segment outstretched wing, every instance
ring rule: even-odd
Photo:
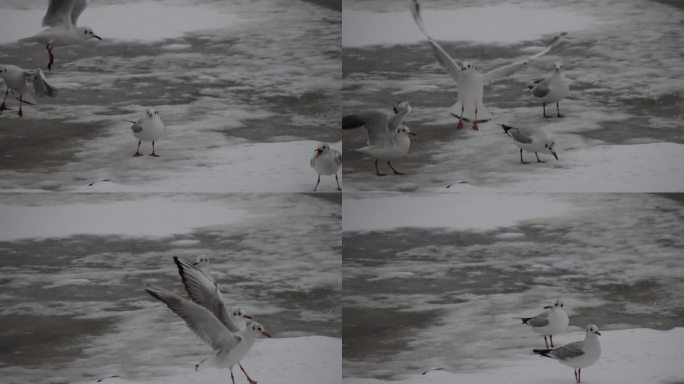
[[[37,96],[40,97],[44,96],[53,97],[57,95],[58,91],[48,83],[41,69],[38,69],[34,72],[24,71],[24,78],[32,82],[34,91]]]
[[[495,69],[484,74],[484,84],[490,84],[515,72],[520,69],[530,61],[544,55],[562,42],[562,37],[567,34],[564,31],[563,33],[556,35],[546,47],[541,51],[533,55],[504,66]]]
[[[74,26],[75,25],[76,25],[78,19],[89,3],[89,0],[76,0],[71,13],[71,20]]]
[[[42,21],[42,27],[50,27],[63,26],[68,27],[72,25],[72,11],[75,5],[80,0],[50,0],[48,9]]]
[[[173,259],[178,268],[180,277],[188,295],[192,301],[202,306],[213,313],[225,326],[228,329],[233,332],[240,332],[239,327],[232,320],[229,313],[217,284],[215,284],[192,263],[184,259],[175,256]]]
[[[438,62],[447,70],[454,80],[458,83],[460,82],[460,75],[462,67],[459,63],[449,56],[443,48],[425,31],[420,11],[420,5],[418,0],[412,0],[410,9],[414,20],[420,31],[424,34],[431,46]]]
[[[381,112],[373,111],[368,111],[344,116],[342,121],[343,129],[349,129],[364,126],[366,130],[368,138],[368,145],[385,142],[393,139],[393,137],[388,128],[388,119],[387,115]]]
[[[145,289],[146,292],[163,303],[186,322],[187,326],[201,339],[208,344],[215,350],[229,350],[240,340],[232,333],[210,312],[205,308],[198,304],[148,283]]]

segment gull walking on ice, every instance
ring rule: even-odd
[[[313,190],[315,192],[320,182],[320,175],[330,175],[334,174],[337,184],[337,190],[341,192],[341,189],[337,173],[342,165],[342,154],[325,143],[320,143],[315,150],[315,154],[310,161],[310,166],[317,172],[318,176],[317,182]]]
[[[79,44],[93,38],[101,40],[103,39],[95,34],[91,28],[87,27],[77,27],[76,24],[79,17],[88,5],[89,0],[50,0],[48,9],[42,21],[42,26],[47,28],[35,35],[25,38],[19,40],[19,42],[26,43],[31,43],[35,42],[45,44],[49,57],[47,68],[50,72],[54,63],[54,58],[53,49],[58,46],[63,46]]]
[[[557,117],[564,117],[559,110],[559,101],[568,96],[570,90],[569,87],[569,80],[565,77],[564,70],[564,64],[560,62],[555,63],[554,73],[549,78],[535,80],[531,83],[527,85],[531,92],[536,98],[541,100],[543,104],[543,115],[545,118],[552,117],[546,115],[545,107],[547,103],[556,103],[557,109]]]
[[[562,364],[574,368],[574,374],[576,383],[581,383],[581,369],[593,365],[599,358],[601,354],[601,350],[600,343],[598,338],[601,334],[597,325],[591,324],[586,327],[585,339],[582,341],[574,342],[560,347],[548,349],[534,349],[533,352],[540,355],[558,360]]]
[[[522,323],[532,327],[533,331],[544,336],[544,340],[547,348],[549,348],[549,344],[546,337],[549,336],[551,349],[554,347],[552,335],[559,334],[565,331],[569,323],[569,318],[563,306],[563,303],[559,298],[552,306],[545,306],[543,312],[534,317],[522,318],[517,318],[523,321]]]
[[[132,123],[131,129],[135,137],[139,140],[136,152],[132,157],[137,157],[142,156],[139,150],[142,141],[148,142],[152,142],[152,152],[149,156],[158,157],[160,156],[155,153],[155,141],[159,139],[164,133],[166,128],[160,117],[159,113],[152,108],[149,108],[146,112],[146,116],[140,119],[136,122],[127,120],[125,121]]]
[[[14,65],[0,65],[0,76],[4,81],[7,89],[0,107],[0,114],[7,109],[6,104],[6,100],[11,90],[14,95],[18,95],[19,105],[18,115],[23,117],[22,104],[24,103],[33,104],[23,98],[28,95],[31,100],[33,95],[40,97],[44,96],[53,97],[57,95],[57,90],[48,83],[43,73],[40,69],[31,72]],[[29,87],[30,82],[33,87]]]
[[[502,124],[498,124],[503,127],[505,133],[509,135],[513,140],[514,144],[520,148],[520,160],[522,164],[529,164],[529,162],[524,161],[522,154],[523,150],[530,152],[534,152],[538,163],[543,163],[538,156],[538,152],[552,154],[557,161],[558,157],[554,149],[555,143],[543,130],[530,128],[516,128]]]
[[[361,127],[365,127],[367,135],[367,146],[355,150],[375,158],[375,167],[377,176],[386,176],[379,171],[378,162],[381,160],[387,160],[388,165],[396,175],[403,175],[404,173],[398,171],[392,166],[391,161],[406,156],[409,150],[411,142],[410,136],[415,136],[416,134],[410,131],[408,127],[401,125],[401,121],[411,110],[409,102],[396,102],[393,108],[395,113],[391,116],[375,111],[368,111],[344,116],[342,121],[343,129],[351,129]]]
[[[458,100],[450,109],[450,113],[459,119],[457,126],[458,130],[464,127],[463,121],[472,122],[472,130],[479,130],[478,122],[485,122],[493,118],[483,102],[484,87],[519,70],[531,60],[535,59],[547,53],[553,48],[560,43],[562,37],[565,33],[555,36],[549,44],[541,51],[533,55],[482,74],[475,70],[474,65],[466,61],[460,62],[453,59],[425,30],[420,10],[419,0],[411,0],[411,12],[414,20],[420,30],[424,34],[431,46],[438,62],[447,70],[458,86]]]
[[[170,309],[185,321],[188,327],[201,339],[212,347],[215,352],[196,365],[196,370],[206,362],[212,365],[229,368],[232,383],[235,384],[232,368],[248,353],[259,335],[270,337],[261,324],[254,321],[247,322],[245,330],[237,332],[230,331],[215,314],[201,305],[148,283],[145,291],[153,297],[164,303]],[[241,367],[250,384],[257,384],[247,374]]]

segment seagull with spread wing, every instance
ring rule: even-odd
[[[411,12],[415,23],[428,40],[440,65],[446,69],[458,85],[458,100],[450,109],[450,113],[459,119],[457,126],[458,130],[464,127],[463,121],[472,122],[472,130],[479,131],[478,122],[484,122],[491,120],[492,116],[483,102],[484,87],[519,70],[531,60],[535,59],[547,53],[559,44],[564,33],[555,36],[549,44],[541,51],[533,55],[482,74],[475,70],[473,64],[466,61],[460,62],[455,60],[426,32],[420,11],[420,5],[418,0],[411,0]]]
[[[19,42],[26,43],[31,43],[36,42],[46,44],[46,48],[49,56],[49,62],[46,68],[50,71],[54,62],[53,48],[57,46],[63,46],[81,43],[93,38],[102,40],[90,27],[77,27],[76,24],[78,19],[89,3],[89,0],[50,0],[48,9],[42,21],[42,26],[47,28],[35,35],[27,38],[20,39]]]

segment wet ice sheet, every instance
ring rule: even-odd
[[[682,191],[684,170],[680,165],[684,154],[681,105],[684,73],[682,58],[675,53],[682,38],[680,24],[682,9],[658,2],[634,0],[625,2],[597,1],[589,7],[579,2],[538,3],[521,0],[512,4],[495,1],[458,3],[437,1],[422,2],[424,9],[436,12],[497,7],[515,7],[521,10],[558,11],[590,17],[593,21],[568,34],[560,46],[516,74],[485,89],[485,102],[494,116],[493,122],[480,125],[480,132],[455,130],[457,120],[447,112],[456,97],[456,84],[436,62],[428,43],[408,39],[396,45],[345,48],[343,58],[343,113],[351,113],[363,108],[391,112],[390,107],[395,100],[408,100],[415,109],[403,122],[417,135],[407,158],[393,161],[394,166],[408,175],[401,177],[374,177],[372,160],[352,150],[365,145],[365,135],[359,130],[344,131],[346,190],[419,190],[462,191],[488,188],[518,191],[637,191]],[[540,24],[536,37],[521,38],[512,43],[485,43],[471,39],[462,42],[459,34],[439,41],[456,60],[470,60],[483,73],[534,52],[552,35]],[[543,119],[541,105],[528,94],[524,85],[532,79],[547,75],[557,60],[564,60],[567,77],[571,79],[571,97],[559,104],[565,119]],[[544,128],[554,137],[560,161],[556,162],[550,155],[539,155],[547,163],[521,166],[518,149],[495,123]],[[406,3],[349,1],[354,11],[373,15],[385,12],[409,15]],[[488,21],[474,16],[462,28],[481,30]],[[416,31],[411,18],[401,25],[404,30]],[[535,160],[533,153],[525,153],[526,161]],[[526,26],[533,30],[538,25],[532,21]],[[634,8],[645,9],[642,13],[633,13]],[[555,106],[549,106],[548,113],[555,112]]]
[[[523,196],[508,193],[491,195],[453,194],[441,198],[440,204],[427,204],[419,197],[413,203],[393,194],[374,194],[373,199],[383,200],[382,210],[364,210],[371,221],[385,212],[407,210],[407,218],[373,231],[344,231],[344,375],[348,378],[406,379],[430,368],[443,367],[459,377],[489,378],[522,360],[530,359],[529,349],[544,346],[543,339],[513,317],[534,315],[556,298],[562,297],[569,312],[571,332],[559,337],[564,342],[574,340],[588,323],[596,323],[609,334],[614,330],[640,328],[666,330],[684,326],[684,301],[681,271],[684,265],[680,256],[684,243],[679,234],[684,218],[684,197],[680,195],[617,194],[542,195]],[[496,212],[504,201],[530,214],[503,226],[491,223],[488,229],[473,229],[471,224]],[[535,216],[535,199],[543,205],[554,202],[564,209],[555,211],[541,209],[544,215]],[[369,198],[352,194],[345,200],[345,209]],[[423,226],[421,217],[434,216],[440,225]],[[678,367],[669,365],[663,374],[673,374]],[[417,226],[409,227],[412,216],[418,216]],[[449,221],[440,219],[447,215],[443,211],[450,212]]]
[[[321,351],[320,362],[327,361],[339,352],[341,283],[341,202],[338,194],[294,195],[239,195],[89,194],[3,194],[0,198],[1,207],[14,207],[2,215],[2,226],[11,226],[12,218],[23,221],[22,214],[29,213],[35,219],[64,223],[61,230],[46,229],[38,225],[27,233],[0,241],[1,264],[0,327],[7,330],[0,335],[0,373],[10,382],[41,382],[50,377],[63,377],[72,382],[116,374],[133,381],[179,374],[193,374],[193,364],[211,352],[175,315],[141,291],[146,280],[179,293],[183,291],[171,257],[178,256],[192,260],[201,253],[210,257],[214,276],[221,285],[226,301],[238,305],[265,325],[276,338],[294,338],[291,344],[274,344],[275,348],[292,348],[306,354]],[[259,368],[258,359],[249,364],[258,371],[300,361],[295,359],[269,362]],[[323,335],[328,338],[296,341],[299,336]],[[185,224],[174,226],[167,222],[186,217]],[[95,218],[84,217],[83,212],[94,214]],[[319,349],[336,348],[327,354]]]
[[[115,190],[145,190],[147,180],[161,180],[167,184],[181,183],[192,174],[210,174],[213,179],[235,180],[229,186],[212,183],[207,179],[187,181],[185,191],[309,191],[311,181],[303,182],[305,175],[315,181],[315,176],[308,166],[308,160],[318,142],[339,142],[340,12],[313,2],[247,1],[230,3],[199,1],[192,5],[196,12],[213,15],[209,20],[224,16],[223,25],[175,23],[170,33],[166,24],[159,26],[159,33],[146,40],[130,39],[126,36],[56,50],[56,66],[48,80],[61,90],[59,97],[43,101],[39,107],[26,106],[24,119],[16,118],[16,103],[10,99],[11,110],[0,116],[0,172],[3,190],[47,190],[76,191],[94,181],[107,178],[125,186]],[[149,106],[155,106],[167,126],[167,133],[155,144],[161,157],[148,169],[144,162],[128,163],[138,143],[124,119],[137,120]],[[3,44],[0,61],[30,68],[46,65],[45,48]],[[164,16],[182,17],[187,3],[142,1],[100,5],[120,9],[107,17],[106,23],[115,20],[126,10],[141,7],[165,7]],[[94,27],[103,15],[95,11],[88,22]],[[270,163],[283,165],[278,169],[269,169]],[[148,142],[141,151],[151,153]],[[254,166],[254,162],[264,165],[265,170]],[[274,182],[265,184],[261,175]],[[150,171],[141,175],[139,167]]]
[[[602,356],[596,364],[582,370],[582,382],[621,383],[672,383],[684,380],[684,370],[679,363],[684,357],[680,346],[684,341],[684,328],[678,328],[668,331],[657,331],[646,329],[634,329],[618,331],[602,331],[601,342]],[[436,371],[423,375],[416,375],[400,380],[387,380],[347,378],[342,382],[349,384],[401,383],[405,384],[420,383],[444,384],[458,382],[476,382],[482,384],[497,384],[503,381],[531,383],[572,383],[572,369],[550,359],[537,356],[521,348],[521,351],[500,367],[470,374]],[[573,332],[574,339],[566,338],[568,342],[583,338],[582,332]]]

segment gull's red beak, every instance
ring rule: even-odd
[[[253,318],[251,316],[247,315],[243,315],[243,318],[252,320]]]
[[[552,152],[552,154],[558,162],[559,159],[556,153],[554,152]]]
[[[547,306],[543,307],[543,309],[550,309],[553,307],[551,306]]]
[[[265,331],[263,331],[260,333],[264,336],[271,338],[271,335]]]
[[[593,332],[597,335],[601,336],[601,333],[598,331]]]
[[[318,158],[323,152],[323,150],[321,149],[317,149],[315,150],[316,154],[316,158]]]
[[[411,136],[417,136],[417,134],[412,132],[408,132],[407,134]]]
[[[95,38],[99,39],[100,40],[104,40],[102,38],[97,35],[93,34],[92,36]]]

